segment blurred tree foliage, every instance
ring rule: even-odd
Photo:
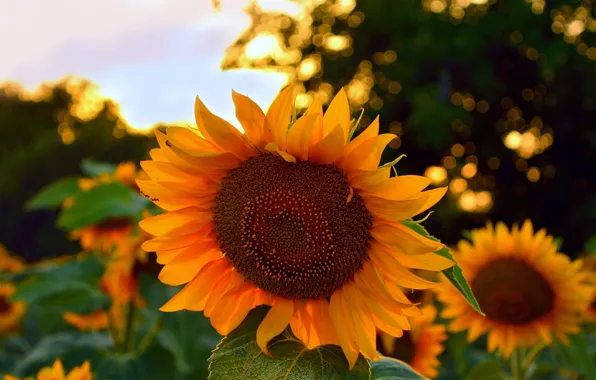
[[[354,110],[365,109],[363,126],[380,113],[382,130],[398,134],[400,139],[393,142],[385,161],[405,153],[408,157],[398,164],[399,173],[421,173],[433,166],[427,173],[438,185],[450,185],[449,201],[443,201],[427,223],[428,228],[448,244],[459,240],[461,230],[477,227],[489,219],[513,223],[531,217],[537,226],[547,228],[551,234],[564,237],[563,249],[573,255],[582,250],[584,242],[596,231],[596,117],[596,37],[595,2],[590,0],[424,0],[406,1],[384,0],[326,0],[313,2],[295,2],[303,5],[305,13],[297,15],[266,12],[254,5],[247,9],[253,24],[228,50],[222,65],[224,69],[247,67],[284,70],[297,81],[300,94],[296,104],[305,108],[316,94],[327,101],[344,85]]]
[[[78,248],[75,242],[69,242],[62,231],[57,230],[54,224],[58,213],[52,211],[24,212],[24,203],[44,186],[57,179],[72,175],[81,175],[80,164],[82,159],[88,158],[115,163],[125,160],[139,161],[145,157],[154,139],[139,135],[128,135],[125,130],[126,126],[120,117],[116,105],[111,101],[94,97],[94,85],[72,78],[67,78],[55,84],[42,86],[34,93],[28,93],[17,85],[7,84],[0,88],[0,170],[0,241],[9,249],[29,260],[75,252]]]

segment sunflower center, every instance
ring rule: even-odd
[[[526,324],[538,319],[547,314],[552,310],[554,302],[554,293],[551,287],[544,277],[535,269],[524,261],[512,258],[502,258],[489,263],[482,269],[478,273],[472,281],[471,286],[481,308],[488,318],[501,323],[515,325]]]
[[[11,309],[11,305],[8,302],[7,298],[4,296],[0,296],[0,314],[3,314],[7,312]]]
[[[342,170],[331,164],[325,165],[308,162],[289,163],[276,155],[264,154],[247,160],[223,178],[213,209],[213,223],[219,245],[239,273],[258,287],[282,297],[294,299],[309,299],[329,296],[345,282],[351,280],[366,258],[370,239],[371,216],[357,192],[348,203],[350,186]]]
[[[379,351],[382,355],[394,358],[410,364],[412,363],[415,355],[415,345],[412,339],[410,332],[404,330],[402,337],[394,339],[392,347],[387,347],[383,343],[381,338],[378,334],[377,339],[377,346]]]

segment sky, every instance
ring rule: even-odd
[[[133,128],[146,129],[157,123],[194,122],[193,109],[194,99],[197,94],[213,112],[236,125],[231,94],[232,89],[249,96],[263,108],[267,107],[287,80],[284,74],[244,70],[222,72],[219,67],[225,50],[250,23],[249,18],[242,10],[249,0],[220,0],[221,7],[219,13],[214,11],[211,0],[0,0],[0,44],[2,51],[0,62],[0,83],[7,80],[21,82],[26,88],[33,89],[43,82],[58,80],[69,74],[90,79],[100,87],[101,95],[114,99],[121,107],[121,113]],[[287,9],[290,5],[284,0],[260,0],[260,5],[266,9]]]

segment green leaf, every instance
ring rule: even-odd
[[[18,286],[16,291],[11,298],[13,300],[22,300],[29,304],[34,304],[49,311],[61,312],[66,311],[72,311],[78,313],[88,313],[97,310],[107,308],[111,302],[110,298],[101,292],[97,287],[81,281],[68,281],[70,280],[57,281],[51,278],[27,280]]]
[[[121,355],[113,353],[107,353],[100,361],[96,367],[92,369],[97,379],[114,380],[124,380],[143,379],[141,366],[136,359],[138,358],[130,354]]]
[[[370,380],[423,380],[425,378],[414,370],[407,364],[396,359],[385,357],[378,361],[371,361],[372,373]]]
[[[78,178],[74,177],[68,177],[56,181],[44,187],[32,198],[26,203],[25,208],[30,211],[34,210],[49,209],[53,209],[59,207],[63,201],[79,192],[80,190],[78,186]]]
[[[103,174],[114,174],[116,167],[116,165],[109,163],[103,162],[99,162],[92,159],[83,159],[80,166],[84,174],[88,176],[93,177],[99,176]]]
[[[20,281],[24,278],[32,276],[47,276],[60,281],[65,279],[72,280],[78,280],[90,283],[97,281],[103,273],[105,269],[105,265],[101,260],[94,256],[88,256],[80,258],[74,256],[72,260],[59,264],[51,262],[46,262],[29,266],[23,270],[10,276],[10,280],[14,282]]]
[[[57,223],[59,227],[65,230],[70,231],[97,223],[111,217],[131,217],[139,220],[143,208],[149,203],[146,199],[133,191],[132,189],[121,183],[110,183],[99,185],[85,192],[81,193],[76,197],[72,206],[62,212],[58,218]]]
[[[592,356],[594,352],[590,350],[586,335],[582,333],[577,335],[569,336],[570,344],[566,345],[559,343],[553,347],[553,355],[558,363],[563,366],[578,370],[583,374],[586,379],[596,379],[596,364]]]
[[[466,378],[466,380],[505,380],[510,379],[510,375],[506,374],[500,364],[495,360],[488,360],[477,365],[472,369]]]
[[[99,333],[88,334],[84,334],[80,332],[64,332],[57,334],[47,336],[40,340],[33,349],[29,351],[23,359],[16,363],[10,372],[13,376],[22,377],[29,376],[34,374],[41,368],[52,364],[56,358],[60,358],[70,350],[76,350],[88,348],[99,349],[108,349],[112,347],[112,343],[111,339],[108,335]]]
[[[452,255],[449,249],[446,246],[435,252],[436,253],[455,262],[457,264],[452,267],[442,271],[442,272],[447,278],[459,291],[476,311],[483,315],[484,315],[477,301],[467,280],[463,274],[463,272]],[[428,232],[422,225],[411,220],[403,221],[402,223],[419,234],[430,239],[438,241],[435,237],[431,236]]]
[[[585,247],[584,248],[585,252],[591,255],[596,255],[596,235],[594,235],[585,243]]]
[[[155,344],[170,353],[173,358],[177,372],[184,374],[190,379],[205,379],[208,375],[207,360],[222,337],[215,330],[211,325],[209,320],[200,312],[183,311],[174,313],[162,313],[158,309],[179,291],[178,287],[166,286],[154,277],[141,274],[140,279],[140,289],[142,298],[147,301],[148,307],[140,312],[144,320],[140,329],[146,334],[158,319],[161,320],[161,328],[154,339]]]
[[[268,307],[259,307],[251,312],[240,326],[223,339],[214,351],[209,360],[209,380],[232,379],[248,379],[252,380],[287,379],[303,380],[312,379],[370,379],[370,365],[361,355],[353,368],[350,372],[348,363],[340,347],[334,346],[323,346],[310,350],[305,346],[287,330],[269,343],[269,349],[274,357],[269,357],[263,353],[256,343],[256,330],[268,311]]]

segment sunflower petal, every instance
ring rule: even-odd
[[[191,246],[184,250],[177,256],[170,261],[161,270],[158,277],[160,281],[167,285],[176,286],[186,283],[193,279],[201,269],[209,263],[223,257],[222,253],[218,250],[213,242],[208,242]]]
[[[414,216],[419,214],[427,202],[427,198],[416,198],[405,200],[388,200],[370,195],[363,195],[365,205],[373,216],[381,219],[393,222],[399,222],[413,217]]]
[[[388,133],[390,134],[383,134],[372,138],[364,142],[357,147],[348,155],[343,159],[343,168],[347,171],[359,169],[362,170],[372,170],[378,167],[382,153],[388,144],[397,137],[396,135]]]
[[[294,304],[292,300],[289,300],[278,298],[273,303],[271,308],[257,329],[256,339],[258,345],[265,354],[271,357],[273,356],[269,351],[267,345],[269,341],[278,335],[281,334],[288,325],[294,313]]]
[[[348,174],[348,178],[351,186],[361,191],[369,192],[373,192],[383,187],[389,178],[391,173],[390,174],[391,168],[387,167],[373,170],[357,170],[353,171]]]
[[[223,150],[230,152],[242,158],[247,158],[256,155],[257,151],[251,148],[240,131],[226,121],[208,111],[199,100],[198,107],[198,115],[203,121],[203,126],[212,141]]]
[[[370,192],[373,195],[380,198],[391,200],[403,200],[411,197],[417,194],[429,185],[432,182],[427,178],[422,176],[408,175],[403,175],[389,178],[380,189]]]
[[[167,127],[166,132],[167,138],[170,143],[177,146],[181,149],[188,151],[200,153],[208,153],[222,151],[219,147],[200,136],[198,130],[194,130],[190,128],[180,127]]]
[[[183,209],[165,213],[147,218],[143,220],[139,223],[140,228],[152,235],[157,236],[162,236],[173,230],[191,222],[199,222],[204,226],[211,222],[211,212],[209,211],[201,210],[195,207],[191,207]]]
[[[334,129],[309,151],[309,157],[311,161],[321,164],[328,164],[332,163],[339,158],[343,150],[345,143],[345,137],[341,125],[337,125]]]
[[[309,142],[311,137],[311,133],[316,121],[320,114],[308,114],[303,116],[294,123],[288,133],[287,142],[287,152],[302,161],[308,160],[309,148]]]
[[[265,146],[265,150],[278,155],[283,158],[286,162],[294,163],[296,162],[296,158],[292,155],[284,151],[280,150],[280,149],[276,142],[270,142]]]
[[[269,126],[272,140],[267,142],[275,141],[281,150],[285,152],[286,148],[287,134],[294,100],[293,91],[293,86],[290,85],[283,89],[280,93],[274,100],[266,114],[266,119]]]
[[[235,329],[246,317],[251,309],[252,309],[255,298],[255,293],[254,289],[250,284],[235,292],[233,296],[229,297],[226,295],[220,303],[228,303],[234,306],[234,310],[229,313],[224,313],[219,310],[214,310],[212,319],[211,320],[218,333],[225,336]],[[221,315],[221,319],[217,317]]]
[[[387,247],[409,255],[423,254],[436,251],[444,246],[442,243],[426,238],[400,223],[384,222],[378,222],[373,224],[370,233],[378,242]]]
[[[265,115],[259,106],[252,100],[248,97],[232,90],[232,96],[236,111],[236,117],[241,124],[248,139],[256,146],[261,148],[264,144]]]
[[[346,334],[345,335],[346,325],[341,304],[341,289],[336,291],[331,295],[330,306],[330,315],[337,333],[341,347],[348,361],[350,370],[354,367],[359,355],[359,350],[350,343]]]
[[[323,136],[325,136],[331,132],[337,125],[340,125],[343,132],[344,138],[348,136],[350,127],[350,108],[347,95],[343,87],[342,87],[331,102],[324,115],[323,120]]]

